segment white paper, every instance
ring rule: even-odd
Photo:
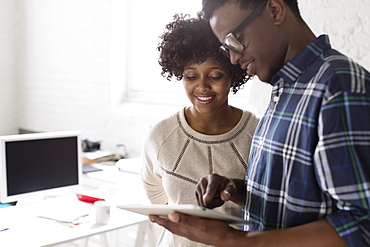
[[[81,220],[81,218],[86,217],[94,213],[93,204],[79,201],[76,195],[76,198],[64,197],[46,200],[41,203],[37,205],[32,205],[29,211],[30,214],[39,217],[56,221],[68,223],[72,223],[75,221]]]

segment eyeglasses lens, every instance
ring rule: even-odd
[[[229,33],[225,38],[223,43],[220,49],[221,52],[228,57],[230,56],[229,51],[231,50],[236,53],[242,53],[244,49],[244,45],[235,37],[233,33]]]

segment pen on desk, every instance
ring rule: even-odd
[[[130,173],[131,174],[140,175],[140,172],[127,170],[127,169],[119,167],[118,171],[119,170],[121,172]]]
[[[3,228],[5,229],[1,229],[0,232],[6,231],[10,229],[8,228]]]

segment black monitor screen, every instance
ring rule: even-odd
[[[7,192],[8,196],[31,192],[57,188],[72,185],[78,184],[78,144],[77,137],[64,137],[57,138],[33,140],[29,140],[6,142],[6,173],[8,190]]]

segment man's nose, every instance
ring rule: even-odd
[[[240,53],[241,54],[234,52],[230,50],[229,52],[230,58],[230,62],[235,65],[237,65],[238,64],[240,59],[243,55],[244,54]]]

